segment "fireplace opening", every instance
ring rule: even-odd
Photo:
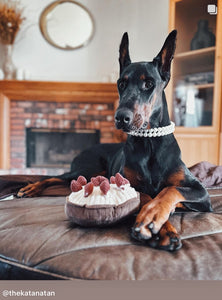
[[[77,156],[83,150],[100,142],[100,130],[70,129],[54,129],[32,128],[26,128],[26,166],[33,168],[69,168],[73,158]]]

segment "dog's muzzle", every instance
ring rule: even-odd
[[[115,124],[117,129],[121,129],[125,132],[129,132],[131,129],[132,124],[133,120],[133,112],[128,109],[124,108],[120,108],[119,110],[118,108],[115,114]]]

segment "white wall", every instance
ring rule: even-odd
[[[25,7],[26,25],[28,28],[20,32],[14,48],[13,56],[13,60],[17,68],[26,70],[30,75],[30,79],[37,80],[80,81],[109,81],[112,74],[117,74],[119,69],[118,62],[118,49],[123,32],[128,31],[130,42],[130,53],[132,61],[151,60],[159,51],[168,32],[168,0],[78,0],[89,9],[94,17],[96,27],[95,31],[95,35],[91,42],[85,47],[77,50],[68,51],[57,49],[52,46],[45,41],[40,32],[38,23],[41,12],[53,0],[21,0],[22,5]],[[2,64],[2,56],[0,56],[0,68]]]

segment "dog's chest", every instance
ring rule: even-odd
[[[126,146],[124,150],[124,156],[125,158],[123,172],[125,176],[130,182],[131,184],[137,191],[148,194],[152,197],[158,194],[165,185],[166,179],[167,169],[166,165],[162,159],[160,159],[162,151],[161,145],[152,143],[149,140],[132,142],[131,140]]]
[[[159,166],[155,165],[151,167],[147,164],[145,165],[141,165],[138,161],[137,164],[131,165],[126,164],[123,170],[124,174],[124,175],[130,182],[133,187],[138,191],[149,195],[153,197],[160,192],[164,185],[164,179],[160,170]]]

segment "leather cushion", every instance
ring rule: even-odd
[[[41,273],[41,279],[59,278],[64,279],[86,279],[119,280],[135,279],[139,280],[158,279],[222,279],[222,196],[222,189],[211,190],[214,213],[198,213],[194,212],[176,213],[169,218],[183,239],[183,247],[179,251],[171,253],[147,247],[131,239],[130,234],[130,229],[135,220],[134,216],[121,223],[104,228],[84,228],[70,223],[64,212],[65,197],[44,197],[25,199],[17,199],[5,201],[0,201],[0,246],[1,270],[0,275],[2,279],[31,279],[37,277],[37,273]]]

